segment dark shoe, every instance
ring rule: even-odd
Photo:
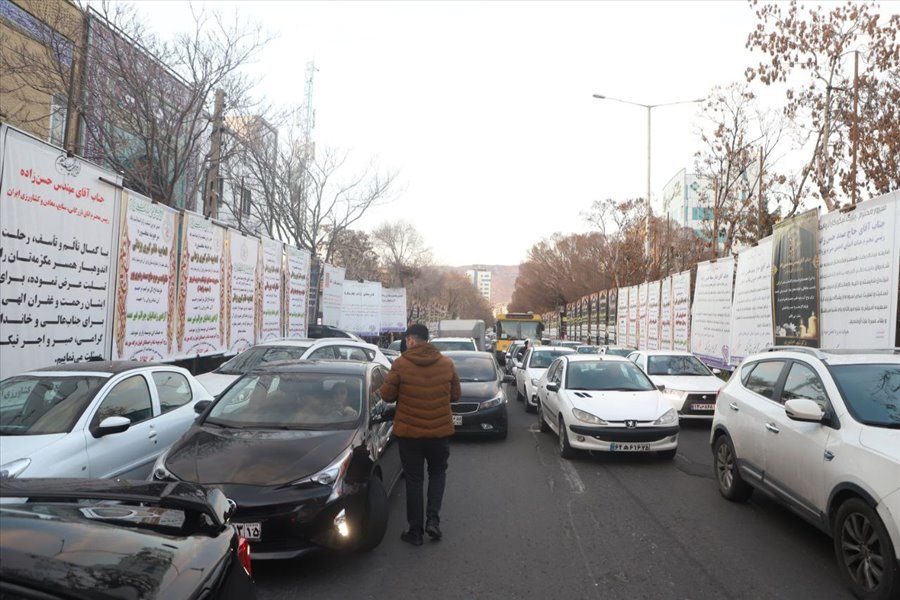
[[[405,531],[401,533],[400,539],[415,546],[421,546],[423,543],[423,536],[421,532],[415,531]]]
[[[426,524],[425,528],[425,532],[431,537],[431,539],[436,541],[442,539],[442,533],[440,529],[438,524],[432,522]]]

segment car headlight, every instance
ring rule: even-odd
[[[22,458],[0,465],[0,479],[10,478],[14,478],[21,474],[31,463],[31,459],[27,458]]]
[[[489,400],[483,401],[480,404],[480,408],[483,409],[491,408],[503,404],[506,400],[505,395],[501,392]]]
[[[599,425],[607,425],[608,423],[602,419],[592,414],[582,410],[575,408],[573,410],[573,415],[580,421],[592,424]]]
[[[540,379],[538,378],[531,378],[531,384],[536,387],[539,385]]]
[[[667,399],[671,401],[682,401],[686,393],[680,390],[669,389],[667,388],[660,393]]]
[[[339,497],[343,492],[343,479],[349,467],[350,461],[352,457],[352,449],[348,447],[345,451],[340,454],[333,462],[323,469],[316,473],[308,477],[295,481],[290,485],[301,485],[313,483],[332,487],[332,492],[328,500],[329,502]]]
[[[169,451],[168,449],[159,455],[154,464],[149,479],[156,481],[177,481],[180,479],[168,470],[165,464]]]
[[[654,422],[654,425],[670,425],[678,423],[678,414],[674,408],[670,408]]]

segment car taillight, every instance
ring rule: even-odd
[[[243,568],[249,577],[251,577],[251,560],[250,545],[247,539],[243,537],[239,537],[237,550],[238,558]]]

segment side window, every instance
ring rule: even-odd
[[[259,364],[287,360],[291,361],[300,360],[305,350],[303,347],[275,347],[266,351]]]
[[[192,392],[190,384],[187,379],[181,373],[165,371],[152,372],[152,377],[157,389],[162,415],[170,411],[190,403],[192,399]]]
[[[817,373],[808,366],[795,361],[790,368],[781,397],[782,402],[793,399],[810,399],[815,401],[825,410],[829,401],[822,382]]]
[[[375,368],[372,373],[369,391],[369,404],[370,408],[374,407],[380,399],[378,392],[385,379],[385,371],[379,368]]]
[[[93,424],[98,425],[106,418],[112,416],[123,416],[129,418],[133,424],[143,421],[152,417],[152,406],[150,393],[145,378],[140,375],[136,375],[117,383],[106,396],[94,417]]]
[[[350,346],[339,346],[335,348],[339,359],[356,361],[367,362],[368,358],[365,352],[361,348]]]
[[[744,363],[740,368],[740,379],[742,384],[746,387],[750,375],[754,368],[758,363]]]
[[[335,346],[325,346],[314,351],[309,355],[308,359],[333,359],[337,358],[335,354]]]
[[[781,373],[783,366],[783,361],[767,361],[758,363],[749,376],[745,384],[748,389],[767,398],[774,400],[776,383]]]

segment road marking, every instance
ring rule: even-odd
[[[584,484],[577,471],[571,463],[564,459],[560,459],[560,465],[564,477],[572,490],[576,494],[582,494],[585,490]]]

